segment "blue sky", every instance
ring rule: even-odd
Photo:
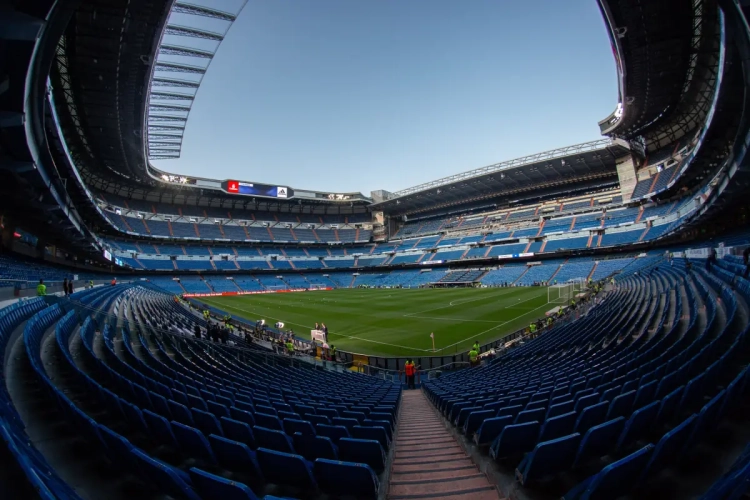
[[[595,0],[324,0],[250,0],[233,25],[204,78],[188,121],[180,160],[154,162],[157,167],[169,172],[213,178],[231,178],[333,192],[384,190],[394,191],[430,180],[517,157],[599,138],[597,123],[615,109],[618,100],[615,66],[605,27]]]

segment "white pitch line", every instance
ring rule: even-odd
[[[477,334],[471,336],[449,345],[436,350],[435,352],[440,352],[477,337],[494,330],[506,324],[516,320],[539,309],[543,308],[548,306],[548,302],[536,308],[532,309],[527,312],[512,319],[498,324],[495,326]],[[521,303],[538,298],[536,297],[522,301]],[[511,308],[509,306],[503,309]]]
[[[420,314],[437,310],[445,309],[450,307],[454,307],[453,302],[456,302],[462,299],[458,299],[455,301],[450,302],[448,306],[441,306],[411,313],[402,315],[405,317],[413,317]],[[497,294],[487,295],[480,297],[466,300],[454,305],[459,305],[463,304],[491,298],[495,298],[504,296],[510,293],[499,293]]]

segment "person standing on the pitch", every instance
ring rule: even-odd
[[[411,359],[407,359],[404,367],[406,376],[407,386],[410,389],[415,389],[415,385],[414,380],[415,379],[416,367],[414,363]]]
[[[323,323],[321,323],[320,328],[323,332],[324,336],[324,340],[327,344],[328,342],[328,330],[327,326]]]

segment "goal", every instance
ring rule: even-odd
[[[325,284],[311,283],[308,288],[310,290],[323,290],[327,289],[328,286]]]
[[[568,304],[574,296],[575,292],[575,285],[571,282],[567,282],[569,283],[554,285],[548,287],[548,303],[561,304]]]

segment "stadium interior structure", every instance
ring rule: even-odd
[[[599,123],[603,138],[473,170],[396,192],[334,193],[234,179],[193,178],[158,170],[149,161],[178,157],[192,101],[228,29],[239,14],[179,0],[0,0],[0,165],[2,244],[0,259],[0,350],[3,354],[0,491],[4,498],[267,498],[460,498],[485,499],[744,498],[750,483],[750,428],[747,420],[749,283],[742,254],[750,243],[747,220],[750,125],[750,3],[744,0],[598,0],[616,62],[620,98],[612,114]],[[277,355],[265,344],[233,335],[230,345],[195,338],[192,332],[209,324],[175,296],[235,294],[328,287],[528,286],[606,279],[608,284],[587,307],[537,335],[521,334],[480,349],[495,354],[470,369],[459,368],[468,354],[454,356],[455,365],[441,372],[419,369],[418,390],[405,390],[399,373],[363,374],[304,358]],[[61,281],[73,277],[75,293],[61,298]],[[215,20],[216,32],[199,28],[204,18]],[[38,280],[47,282],[47,295],[35,297]]]

